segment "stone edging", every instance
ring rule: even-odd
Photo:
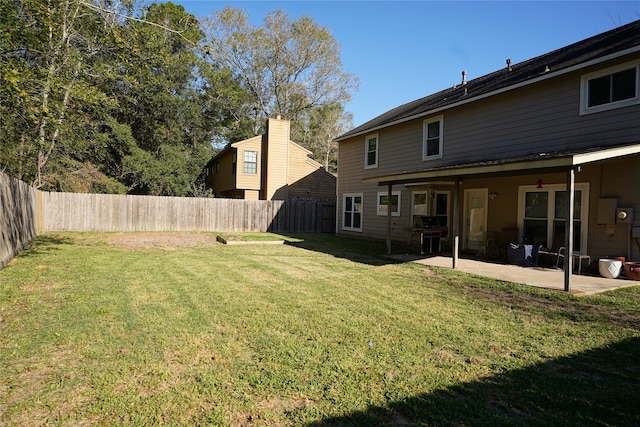
[[[232,245],[255,244],[284,244],[285,240],[255,240],[251,241],[251,240],[246,241],[240,240],[228,240],[223,237],[219,235],[215,238],[219,242],[228,245]]]

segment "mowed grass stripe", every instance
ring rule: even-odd
[[[114,237],[108,234],[45,235],[0,273],[0,423],[15,425],[61,424],[150,425],[456,425],[560,425],[569,418],[579,424],[628,425],[640,420],[631,394],[612,395],[614,390],[638,390],[640,295],[637,287],[585,299],[412,264],[398,264],[382,257],[383,246],[320,235],[299,235],[288,245],[264,245],[132,248],[105,243]]]

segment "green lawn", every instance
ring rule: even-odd
[[[40,236],[35,244],[0,272],[0,425],[230,425],[234,426],[415,425],[617,425],[640,425],[640,287],[633,287],[592,297],[580,297],[490,280],[443,269],[429,269],[416,264],[398,264],[381,256],[385,246],[322,235],[294,235],[283,245],[225,245],[215,242],[197,247],[185,245],[139,247],[115,244],[112,234],[52,234]]]

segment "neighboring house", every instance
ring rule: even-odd
[[[392,241],[403,245],[398,250],[406,250],[415,219],[428,215],[449,228],[442,245],[453,247],[453,237],[458,236],[460,249],[476,253],[484,251],[489,236],[504,247],[510,242],[541,244],[553,249],[567,245],[574,255],[587,254],[595,261],[600,257],[619,256],[640,260],[640,20],[629,24],[518,64],[511,64],[493,73],[467,81],[465,71],[461,82],[455,86],[395,108],[338,137],[339,148],[338,199],[338,235],[386,240],[390,251]],[[574,200],[573,216],[569,214],[567,199]],[[625,218],[617,215],[622,208],[627,214]]]
[[[324,170],[321,164],[309,158],[310,151],[290,140],[290,121],[270,118],[267,122],[267,129],[265,134],[230,144],[221,152],[210,160],[206,165],[207,187],[213,190],[215,197],[255,200],[286,200],[292,198],[303,198],[323,200],[336,200],[336,177]]]

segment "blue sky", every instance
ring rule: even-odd
[[[462,70],[466,70],[468,80],[490,73],[506,66],[507,57],[515,64],[630,22],[640,18],[640,1],[346,1],[259,1],[173,0],[197,17],[208,16],[227,5],[245,10],[254,24],[260,25],[267,12],[282,9],[293,19],[306,15],[328,29],[341,46],[342,68],[360,78],[360,87],[345,109],[353,114],[355,127],[395,107],[459,83]]]

